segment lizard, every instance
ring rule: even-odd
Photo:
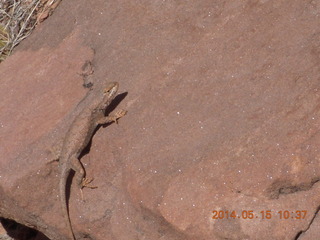
[[[80,155],[89,143],[97,127],[100,125],[113,122],[117,122],[118,119],[125,115],[127,111],[121,109],[111,116],[105,116],[105,111],[115,97],[119,86],[118,82],[110,82],[103,91],[99,92],[97,96],[93,96],[90,103],[76,116],[65,136],[59,158],[60,175],[59,186],[60,203],[67,226],[69,230],[70,239],[76,240],[73,230],[68,209],[68,204],[66,200],[66,187],[68,178],[71,170],[75,170],[75,179],[81,191],[83,187],[88,187],[88,183],[92,182],[85,177],[85,171],[79,159]]]

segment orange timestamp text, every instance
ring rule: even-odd
[[[305,219],[307,215],[307,210],[296,210],[292,211],[288,210],[278,210],[280,211],[265,210],[259,211],[259,212],[251,210],[244,210],[238,211],[234,210],[228,211],[230,210],[215,210],[211,212],[213,213],[212,219],[270,219],[274,218],[283,219],[297,219],[295,220]]]

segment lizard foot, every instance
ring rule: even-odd
[[[83,178],[80,186],[81,197],[82,201],[84,201],[83,190],[81,190],[85,187],[86,187],[93,189],[98,187],[96,186],[89,186],[89,185],[93,180],[93,178],[87,179],[89,178]]]
[[[118,123],[118,119],[124,116],[125,114],[126,116],[127,111],[122,109],[121,109],[117,111],[116,111],[114,115],[110,116],[109,117],[110,121],[112,121],[116,123]]]
[[[97,186],[89,186],[89,184],[95,179],[91,178],[90,179],[88,178],[83,178],[81,184],[81,189],[85,187],[87,187],[93,189],[97,188]]]

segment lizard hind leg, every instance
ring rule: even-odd
[[[49,160],[46,163],[46,165],[51,164],[54,162],[56,162],[60,160],[61,153],[63,142],[64,141],[58,141],[60,142],[56,143],[48,149],[45,151],[47,152],[49,156]]]
[[[94,180],[92,179],[85,178],[85,170],[83,166],[79,160],[77,159],[79,158],[72,158],[71,164],[72,162],[72,168],[75,172],[75,180],[81,192],[81,198],[83,201],[83,195],[82,188],[86,187],[91,188],[98,188],[94,186],[89,186],[89,184]]]

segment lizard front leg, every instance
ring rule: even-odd
[[[117,111],[113,114],[114,115],[104,117],[98,120],[97,123],[97,124],[101,124],[101,125],[113,122],[116,122],[117,124],[117,120],[125,115],[126,115],[127,111],[122,109],[121,109]]]

